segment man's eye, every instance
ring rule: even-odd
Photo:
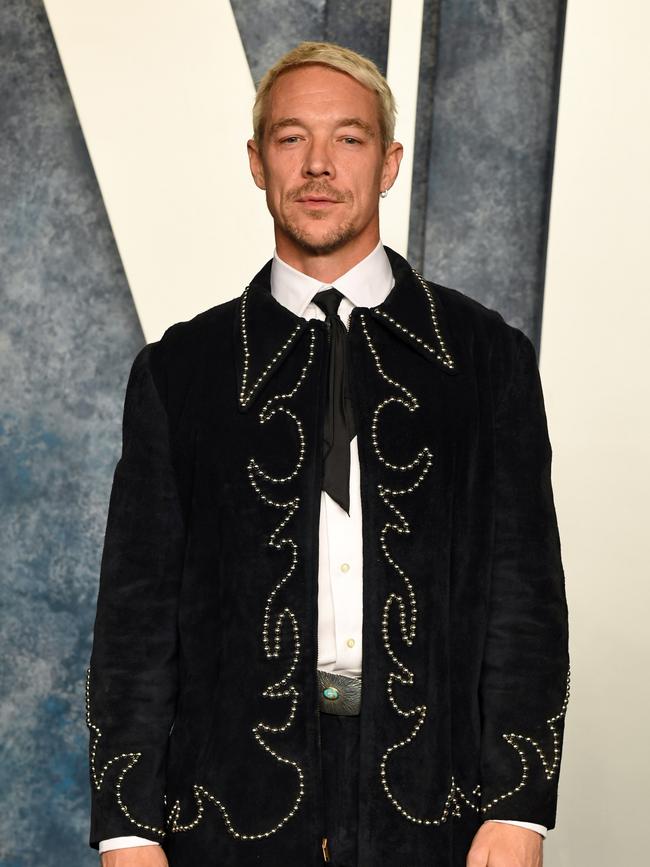
[[[347,143],[351,143],[355,144],[356,143],[360,143],[359,140],[353,137],[344,137],[345,138],[343,140]]]
[[[291,143],[299,138],[295,135],[291,136],[288,136],[282,139],[281,140],[281,144],[282,143],[286,142]]]

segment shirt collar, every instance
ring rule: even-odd
[[[380,240],[376,247],[364,258],[332,283],[324,283],[294,268],[279,257],[276,249],[273,256],[270,279],[272,295],[282,304],[297,315],[304,316],[307,307],[316,293],[333,285],[355,306],[373,307],[382,303],[394,285],[395,281],[391,265],[382,243]]]

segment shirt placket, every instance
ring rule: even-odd
[[[357,446],[357,437],[350,442],[351,451],[350,472],[350,515],[326,493],[325,500],[327,516],[327,539],[329,554],[329,573],[334,613],[334,638],[336,649],[336,662],[333,670],[361,673],[362,586],[362,570],[360,544],[361,511]]]

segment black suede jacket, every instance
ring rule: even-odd
[[[167,330],[161,340],[144,346],[133,362],[125,398],[122,454],[115,470],[102,562],[92,651],[86,684],[92,802],[90,845],[112,836],[137,835],[162,842],[172,867],[307,867],[322,864],[323,813],[316,671],[318,538],[328,341],[324,321],[299,318],[271,296],[269,260],[241,295]],[[359,867],[463,867],[471,839],[485,818],[519,819],[554,826],[565,713],[569,694],[568,622],[560,544],[550,478],[551,451],[535,350],[529,339],[498,314],[455,290],[423,280],[400,255],[386,247],[397,283],[381,305],[353,309],[349,327],[363,510],[363,642]]]

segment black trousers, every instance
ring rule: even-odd
[[[359,780],[359,748],[360,716],[340,716],[321,712],[321,749],[323,768],[325,822],[332,867],[357,867],[358,796]]]

